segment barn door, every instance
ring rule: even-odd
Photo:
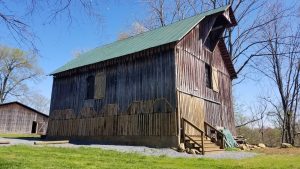
[[[38,122],[34,121],[32,123],[32,128],[31,133],[37,133],[37,123]]]
[[[178,93],[178,110],[181,117],[186,119],[195,125],[203,131],[204,131],[204,121],[205,115],[204,104],[204,100],[196,97],[179,92]],[[199,135],[199,132],[189,126],[186,126],[186,133],[192,135]]]

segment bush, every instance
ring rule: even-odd
[[[273,147],[280,146],[281,138],[281,133],[280,129],[276,128],[267,128],[263,130],[263,131],[257,128],[252,129],[248,127],[244,126],[244,127],[237,128],[237,134],[240,135],[244,136],[247,140],[247,143],[250,144],[254,144],[263,143],[267,146],[269,147]]]

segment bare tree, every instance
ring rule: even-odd
[[[149,11],[149,15],[148,18],[143,18],[142,21],[138,21],[144,24],[146,28],[150,30],[159,27],[164,26],[168,24],[169,24],[169,13],[170,13],[167,9],[167,7],[166,0],[146,0],[142,1],[147,5]]]
[[[251,111],[251,115],[250,116],[246,116],[239,112],[239,114],[237,111],[239,110],[235,110],[238,113],[234,116],[238,118],[236,118],[236,128],[238,128],[256,123],[259,125],[260,130],[263,130],[264,126],[263,123],[265,119],[267,112],[267,105],[265,102],[261,102],[260,100],[259,104],[255,104],[251,107],[247,108]],[[241,110],[244,111],[246,110]]]
[[[128,38],[142,33],[148,31],[148,29],[144,27],[144,25],[138,22],[134,22],[131,26],[128,31],[120,32],[117,38],[119,40],[127,39]]]
[[[263,0],[253,0],[249,1],[243,0],[169,0],[171,1],[163,0],[144,0],[145,3],[149,10],[149,17],[144,22],[147,28],[151,29],[169,24],[185,18],[208,10],[227,5],[231,5],[232,9],[235,14],[238,25],[235,27],[227,29],[225,34],[228,50],[236,69],[237,73],[241,78],[233,84],[238,84],[247,77],[249,71],[244,71],[250,64],[253,59],[257,58],[257,54],[264,48],[260,44],[264,43],[259,40],[256,35],[259,30],[267,24],[275,20],[285,17],[284,13],[290,9],[284,9],[279,11],[267,20],[262,17],[269,14],[267,9],[270,2]]]
[[[278,93],[279,100],[275,100],[275,98],[265,99],[275,108],[275,112],[279,120],[282,130],[282,142],[294,143],[294,139],[296,134],[295,128],[297,113],[299,109],[298,106],[300,85],[299,87],[300,63],[300,23],[296,28],[292,21],[292,17],[288,19],[277,19],[265,25],[260,35],[261,41],[266,42],[261,44],[264,48],[257,56],[262,56],[259,63],[257,61],[255,67],[258,68],[259,72],[272,81]],[[282,4],[278,3],[273,6],[269,16],[276,15],[278,10],[280,12]]]
[[[143,0],[142,2],[147,6],[148,10],[148,17],[140,19],[140,21],[146,28],[150,30],[159,27],[165,26],[172,23],[186,18],[187,17],[194,15],[201,12],[201,9],[202,5],[201,5],[199,0]]]
[[[36,37],[30,27],[28,20],[32,15],[41,13],[41,11],[47,13],[47,17],[42,19],[44,19],[46,23],[51,23],[55,22],[58,18],[66,18],[69,23],[71,24],[74,17],[74,13],[79,12],[86,14],[89,18],[93,18],[97,20],[101,20],[100,14],[98,9],[99,1],[83,0],[57,0],[53,1],[49,0],[42,1],[36,0],[12,1],[4,0],[0,0],[0,26],[6,29],[13,39],[20,45],[24,45],[33,49],[37,50],[35,44]],[[17,5],[26,12],[20,15],[20,11],[16,12],[11,9],[16,5]]]
[[[260,103],[256,106],[255,106],[254,110],[250,110],[252,111],[252,114],[256,114],[259,120],[258,120],[255,122],[258,127],[261,138],[260,140],[264,143],[265,139],[264,140],[265,128],[267,125],[265,124],[267,120],[267,118],[266,118],[268,114],[267,109],[268,108],[267,103],[260,100]]]
[[[50,99],[42,95],[35,91],[30,91],[23,95],[25,96],[18,99],[22,102],[22,103],[31,107],[45,114],[49,114],[50,104]]]
[[[31,80],[37,79],[42,72],[37,66],[36,55],[22,51],[19,49],[10,48],[2,46],[0,48],[0,104],[6,101],[7,97],[20,97],[28,90],[27,86],[25,82]]]

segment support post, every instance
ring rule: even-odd
[[[182,138],[185,145],[185,123],[183,118],[181,119],[182,131]]]
[[[201,137],[202,151],[202,155],[206,154],[205,153],[204,148],[204,134],[205,133],[201,132]]]
[[[204,123],[204,132],[207,140],[207,126],[205,122]]]

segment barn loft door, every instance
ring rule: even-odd
[[[106,83],[106,74],[104,72],[100,72],[96,74],[95,79],[95,91],[94,98],[97,99],[101,99],[105,97]]]
[[[195,125],[199,128],[204,131],[204,121],[205,115],[204,104],[204,100],[190,95],[179,92],[177,92],[178,102],[178,110],[181,117],[186,119]],[[186,134],[195,135],[199,135],[199,132],[194,129],[195,128],[191,128],[188,126],[186,126]]]

